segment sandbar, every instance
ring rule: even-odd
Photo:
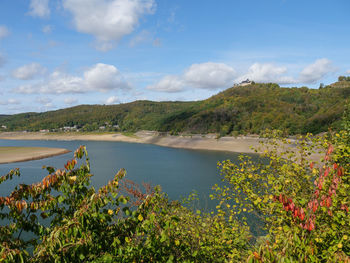
[[[64,154],[70,152],[69,150],[61,148],[34,147],[0,147],[0,164],[29,161],[41,159],[59,155]]]

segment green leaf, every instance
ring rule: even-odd
[[[63,196],[59,196],[57,200],[58,200],[59,203],[62,203],[63,202],[65,198]]]
[[[170,255],[169,260],[168,258],[167,263],[172,263],[174,259],[174,256],[172,255]]]

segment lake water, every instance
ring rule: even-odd
[[[126,178],[140,184],[143,182],[149,183],[154,186],[160,185],[163,191],[167,193],[172,200],[188,196],[194,189],[198,192],[200,199],[200,207],[205,210],[208,208],[212,209],[215,204],[209,199],[209,195],[212,191],[211,189],[214,184],[220,184],[219,170],[217,168],[217,162],[228,159],[237,160],[239,153],[211,151],[180,149],[164,147],[147,144],[116,142],[74,141],[20,141],[0,140],[0,146],[27,146],[54,147],[65,148],[73,151],[81,145],[86,145],[89,155],[91,163],[91,169],[93,174],[92,183],[96,189],[104,185],[113,178],[119,169],[125,168],[127,172]],[[47,174],[46,170],[41,169],[43,165],[53,166],[57,168],[62,168],[66,161],[73,157],[74,152],[40,160],[0,165],[0,175],[4,175],[10,170],[14,168],[20,168],[21,173],[21,177],[7,182],[0,185],[0,196],[4,196],[10,193],[14,186],[20,183],[24,183],[28,184],[40,181]]]

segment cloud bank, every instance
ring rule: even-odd
[[[198,64],[194,64],[189,67],[184,73],[183,77],[187,85],[197,88],[203,89],[214,90],[219,88],[226,87],[232,83],[236,75],[236,73],[234,69],[226,64],[220,63],[207,62],[207,63]]]
[[[70,97],[64,99],[64,103],[69,106],[71,106],[78,103],[78,99]]]
[[[200,88],[198,89],[216,90],[220,88],[228,87],[233,81],[236,76],[235,70],[231,67],[227,65],[222,63],[206,62],[207,63],[195,64],[191,65],[188,69],[185,70],[183,74],[179,76],[173,75],[168,75],[164,77],[158,82],[154,84],[147,87],[147,89],[156,91],[167,92],[178,92],[182,91],[187,87]]]
[[[162,92],[180,92],[189,89],[199,89],[214,90],[231,87],[235,83],[239,83],[244,80],[248,79],[252,81],[266,83],[271,82],[281,84],[290,84],[315,83],[323,78],[328,74],[334,72],[335,68],[330,60],[323,58],[317,60],[311,64],[304,67],[296,77],[288,75],[288,67],[280,66],[270,63],[255,63],[250,66],[245,74],[238,75],[235,70],[235,69],[223,63],[218,63],[210,62],[199,64],[193,64],[180,75],[167,75],[154,84],[147,87],[150,90]]]
[[[281,84],[289,84],[294,83],[297,81],[296,80],[289,76],[284,75],[287,73],[287,68],[273,65],[274,64],[267,63],[265,64],[255,63],[247,70],[249,71],[245,74],[236,79],[235,82],[239,83],[240,82],[247,79],[257,82],[275,82]]]
[[[110,105],[115,104],[120,102],[119,98],[116,96],[112,96],[108,98],[105,102],[105,104]]]
[[[61,71],[57,70],[50,74],[50,76],[45,80],[38,83],[22,85],[14,89],[12,92],[24,94],[33,94],[37,93],[46,94],[61,94],[76,93],[99,92],[106,92],[112,90],[129,89],[130,85],[124,80],[124,78],[117,68],[112,65],[98,63],[84,72],[82,77],[73,76]]]
[[[331,61],[325,58],[323,58],[317,60],[313,63],[304,68],[300,73],[299,82],[304,83],[314,83],[321,79],[329,73],[333,72],[335,71],[335,67],[333,66]]]
[[[6,100],[0,100],[0,105],[17,105],[21,103],[21,102],[16,99],[8,99]]]
[[[36,17],[45,18],[50,16],[49,0],[31,0],[29,9],[30,7],[29,15]]]
[[[100,50],[105,51],[112,49],[117,42],[121,40],[122,37],[133,32],[139,22],[140,18],[147,14],[153,14],[156,5],[154,0],[63,0],[63,7],[72,13],[73,17],[73,24],[77,31],[88,34],[93,35],[97,41],[96,48]]]
[[[147,89],[156,91],[173,93],[183,91],[184,89],[184,85],[185,85],[181,77],[173,75],[168,75],[164,77],[159,81],[153,85],[148,86]]]
[[[12,76],[17,79],[23,80],[27,80],[32,79],[37,76],[42,75],[46,73],[46,68],[42,66],[38,63],[33,63],[22,66],[16,69],[12,72]]]

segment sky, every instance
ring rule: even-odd
[[[329,84],[336,81],[339,75],[350,75],[350,0],[154,0],[0,0],[0,114],[12,114],[24,112],[39,112],[70,107],[82,104],[116,104],[139,100],[168,101],[205,99],[248,78],[256,82],[274,82],[286,87],[302,87],[318,88],[320,83]]]

